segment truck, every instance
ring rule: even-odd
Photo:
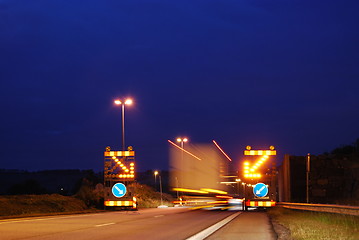
[[[276,151],[272,145],[269,150],[252,150],[250,146],[247,146],[244,152],[248,160],[244,161],[243,166],[243,174],[242,178],[245,183],[241,183],[244,185],[244,200],[243,209],[246,210],[253,208],[266,208],[275,206],[276,204],[277,189],[276,168],[274,162],[270,163],[269,160],[270,156],[276,155]]]

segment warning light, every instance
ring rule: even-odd
[[[255,172],[265,161],[268,157],[267,155],[267,157],[263,157],[259,160],[251,167],[250,168],[250,163],[246,161],[245,163],[244,161],[244,168],[243,166],[244,172],[244,177],[247,178],[261,178],[261,174]]]

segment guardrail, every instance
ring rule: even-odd
[[[311,211],[320,212],[336,213],[343,214],[359,216],[359,206],[351,206],[341,205],[321,204],[314,204],[298,203],[278,202],[277,205],[278,206],[286,208],[294,209]]]

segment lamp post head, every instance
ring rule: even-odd
[[[124,102],[119,99],[115,99],[117,100],[114,100],[114,103],[117,105],[123,105],[121,104],[130,105],[134,102],[133,101],[132,99],[126,99]]]
[[[133,101],[132,99],[126,99],[125,102],[125,104],[130,105],[134,102]]]
[[[186,138],[177,138],[177,142],[188,142],[188,138],[184,137]]]

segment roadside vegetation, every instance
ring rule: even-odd
[[[137,202],[138,208],[154,208],[160,205],[173,206],[172,202],[173,198],[170,194],[162,193],[162,203],[161,200],[161,193],[156,191],[151,187],[147,185],[141,184],[135,182],[128,185],[127,187],[133,190],[133,195],[137,198]],[[88,181],[85,178],[79,190],[75,196],[83,201],[89,208],[94,207],[99,209],[103,209],[103,202],[104,190],[102,184],[98,184],[94,186]]]
[[[103,189],[102,184],[94,186],[88,181],[84,180],[78,192],[73,196],[65,196],[58,194],[8,195],[0,196],[0,218],[15,217],[37,216],[44,215],[64,214],[79,213],[94,212],[103,210]],[[135,192],[134,193],[137,198],[138,206],[140,208],[153,208],[162,205],[173,206],[172,202],[173,200],[171,195],[164,193],[162,195],[162,203],[161,200],[161,195],[159,192],[155,192],[151,187],[137,183],[133,183],[132,186]]]
[[[292,240],[332,240],[359,240],[359,217],[355,216],[336,214],[294,210],[277,207],[268,210],[268,213],[272,219],[272,220],[288,229],[291,233]]]
[[[162,203],[161,200],[161,193],[159,192],[154,191],[153,188],[149,187],[149,186],[137,183],[133,183],[130,185],[134,190],[134,195],[136,196],[138,203],[139,208],[155,208],[161,205],[172,206],[173,206],[173,198],[170,194],[164,193],[162,193]]]
[[[44,194],[42,195],[20,195],[0,196],[0,217],[7,217],[22,216],[20,217],[43,215],[49,215],[63,213],[69,213],[84,212],[88,210],[88,208],[84,202],[79,199],[74,197],[64,196],[57,194]]]

